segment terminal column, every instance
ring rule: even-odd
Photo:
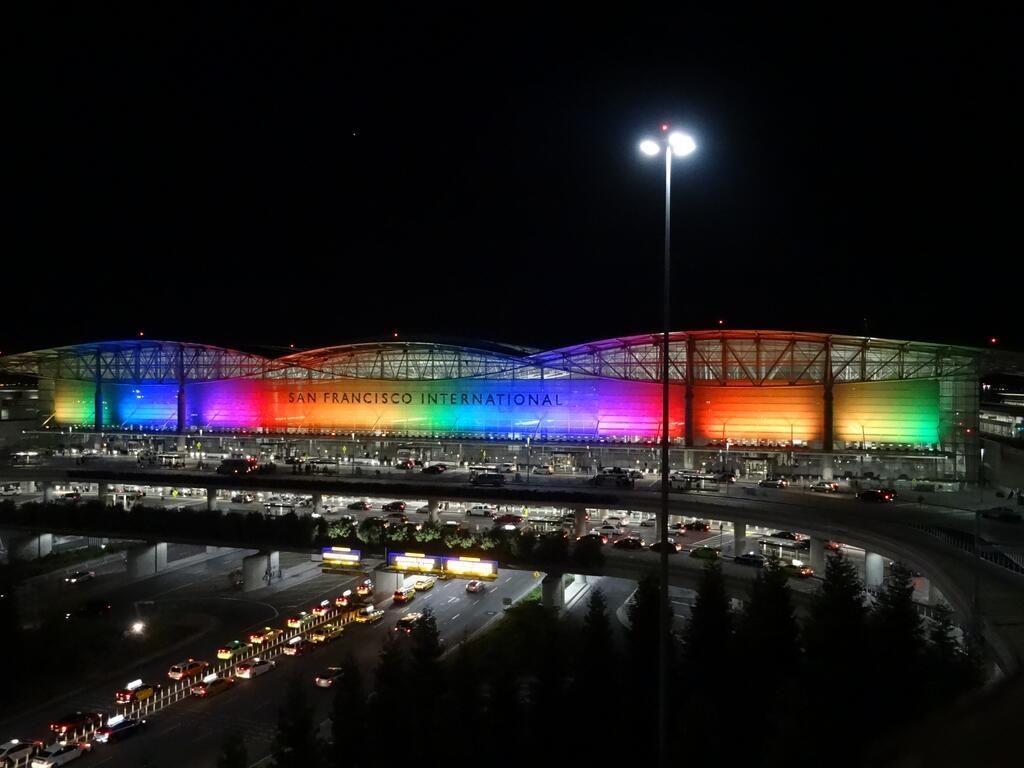
[[[207,502],[207,511],[215,511],[218,509],[217,500],[217,489],[213,488],[206,488]]]
[[[583,535],[586,533],[587,525],[587,514],[586,507],[582,505],[577,505],[572,508],[573,512],[574,534],[578,537]]]
[[[428,507],[427,516],[427,523],[436,523],[440,522],[439,511],[439,501],[436,499],[428,499],[427,503]]]
[[[558,573],[546,574],[542,581],[542,606],[561,610],[564,605],[564,586],[562,574]]]
[[[18,538],[17,534],[10,536],[11,547],[13,559],[17,561],[28,561],[42,558],[52,554],[53,536],[49,532],[36,535],[31,535],[26,538]]]
[[[113,500],[111,496],[108,483],[104,482],[99,482],[97,485],[97,493],[99,502],[105,506],[113,506]]]
[[[823,576],[825,568],[825,551],[823,539],[813,537],[810,540],[810,567],[814,570],[816,574]]]
[[[320,491],[312,493],[312,514],[315,516],[319,516],[323,514],[323,495]]]
[[[746,524],[744,523],[737,522],[733,524],[734,536],[734,554],[740,554],[746,551],[747,538],[746,535]]]
[[[833,455],[824,455],[821,457],[822,467],[822,480],[830,480],[834,479],[834,474]]]
[[[247,556],[242,560],[243,584],[243,591],[250,591],[267,586],[280,575],[280,553],[276,551],[269,551]]]
[[[880,587],[884,579],[884,561],[881,555],[869,552],[865,552],[865,587],[869,589],[875,587]]]
[[[167,565],[167,546],[165,542],[134,547],[127,551],[127,573],[129,577],[136,578],[151,576],[165,569]]]

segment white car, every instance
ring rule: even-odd
[[[43,748],[31,761],[31,768],[50,768],[63,765],[82,756],[84,750],[79,744],[75,743],[64,744],[54,743]]]
[[[14,765],[29,757],[36,751],[37,743],[30,740],[13,739],[0,745],[0,765]]]
[[[276,664],[273,660],[265,659],[255,658],[237,666],[235,672],[235,676],[242,679],[251,679],[272,670]]]
[[[482,516],[493,517],[495,514],[495,510],[487,505],[476,505],[466,510],[466,516]]]
[[[596,529],[592,532],[600,534],[609,538],[620,535],[625,532],[625,529],[614,525],[603,525]]]

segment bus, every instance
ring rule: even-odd
[[[471,479],[471,484],[477,486],[505,486],[505,475],[498,472],[481,472],[474,475]]]
[[[809,554],[810,546],[810,539],[801,539],[797,540],[769,537],[765,536],[758,541],[761,553],[767,557],[788,561],[805,558]]]

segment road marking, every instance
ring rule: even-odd
[[[453,602],[456,602],[460,599],[457,597],[450,597],[447,602],[449,605]]]
[[[453,621],[457,619],[461,614],[459,613],[457,613],[450,618],[449,621]]]

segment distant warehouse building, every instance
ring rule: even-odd
[[[390,456],[416,454],[475,456],[478,451],[524,463],[526,451],[558,466],[578,469],[623,462],[654,472],[661,433],[661,333],[595,341],[550,351],[481,342],[468,345],[430,341],[355,343],[272,358],[202,344],[146,340],[98,342],[15,354],[0,359],[0,371],[35,380],[39,418],[30,433],[40,438],[71,427],[87,441],[150,433],[191,445],[200,439],[309,444],[310,452]],[[1024,374],[1022,356],[992,350],[862,337],[767,331],[680,331],[670,335],[670,436],[674,466],[735,468],[741,475],[776,472],[797,475],[906,476],[976,480],[980,466],[979,409],[980,381],[989,374]]]

